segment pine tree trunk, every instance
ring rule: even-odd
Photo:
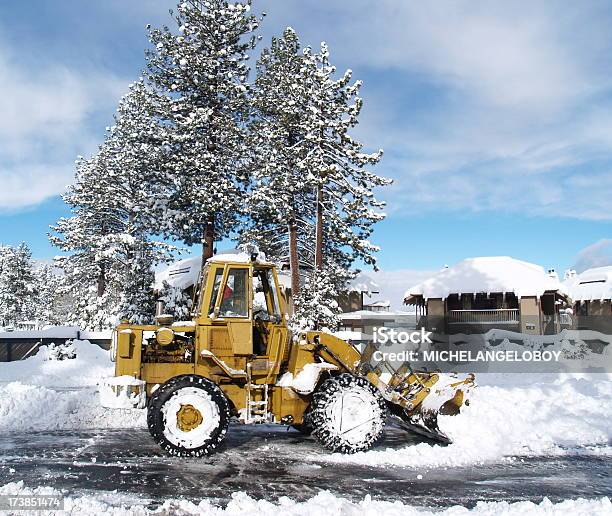
[[[299,263],[297,241],[297,227],[294,220],[290,220],[288,224],[289,248],[289,259],[291,279],[291,284],[292,296],[294,301],[300,291],[300,286]]]
[[[106,271],[104,262],[102,262],[100,266],[100,272],[98,277],[97,288],[97,296],[101,298],[104,294],[106,289]]]
[[[204,267],[206,260],[212,257],[214,252],[215,225],[214,215],[206,222],[204,230],[203,242],[202,255],[202,267]]]
[[[316,202],[317,206],[316,211],[316,224],[315,247],[315,269],[318,271],[322,269],[323,265],[323,194],[322,187],[319,185],[317,189],[317,197]]]

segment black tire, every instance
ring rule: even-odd
[[[313,429],[312,434],[323,446],[334,452],[353,453],[369,449],[382,435],[387,415],[386,401],[378,391],[367,379],[346,373],[324,381],[313,396],[309,420]]]
[[[148,404],[147,422],[149,430],[155,442],[170,455],[182,457],[198,457],[214,453],[226,437],[230,418],[229,404],[222,390],[212,381],[196,375],[185,375],[173,378],[158,388],[153,394]],[[189,422],[192,427],[185,430],[180,428],[179,413],[187,406],[190,418]]]

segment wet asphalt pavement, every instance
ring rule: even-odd
[[[0,485],[22,479],[26,486],[44,485],[66,490],[72,496],[112,491],[146,500],[152,508],[169,498],[208,499],[224,506],[233,491],[244,491],[253,497],[276,501],[281,495],[304,501],[324,489],[357,502],[368,494],[377,499],[398,500],[411,505],[443,507],[458,504],[472,507],[479,500],[512,502],[522,500],[541,501],[545,496],[554,501],[570,498],[612,496],[612,472],[609,455],[572,455],[518,458],[501,463],[464,467],[419,469],[387,466],[383,467],[329,464],[323,459],[327,453],[312,439],[292,430],[269,426],[247,427],[232,425],[223,450],[213,456],[197,459],[178,459],[165,456],[144,430],[88,430],[6,434],[0,435]],[[400,429],[388,428],[380,447],[402,447],[414,439]]]

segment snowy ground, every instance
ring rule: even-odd
[[[143,411],[132,410],[110,411],[101,407],[98,401],[97,386],[100,378],[114,375],[114,365],[110,362],[108,352],[85,341],[75,341],[77,360],[47,360],[48,356],[47,348],[43,347],[38,354],[23,361],[0,364],[0,432],[86,428],[109,428],[142,427],[146,424]]]
[[[398,501],[393,502],[374,500],[369,495],[357,503],[334,495],[327,491],[323,491],[305,502],[296,502],[286,496],[274,503],[264,500],[257,500],[244,493],[235,493],[224,509],[206,500],[197,502],[175,499],[166,500],[163,504],[154,508],[145,502],[136,503],[128,498],[114,493],[95,496],[88,495],[66,498],[64,508],[67,513],[87,515],[133,515],[157,514],[190,515],[240,515],[249,516],[255,514],[263,516],[279,515],[338,515],[347,516],[360,514],[398,516],[446,516],[477,515],[490,516],[500,514],[509,516],[516,515],[554,515],[571,514],[575,516],[609,516],[612,510],[612,504],[608,498],[593,500],[582,499],[562,501],[556,504],[547,499],[537,504],[529,501],[511,503],[505,502],[480,502],[472,509],[456,506],[438,511],[406,505]],[[25,488],[21,481],[0,487],[0,494],[47,495],[58,495],[62,492],[52,488]]]
[[[410,437],[397,429],[389,429],[383,442],[371,451],[350,456],[326,453],[310,438],[275,427],[252,428],[232,426],[226,450],[210,458],[184,461],[165,457],[148,437],[143,410],[108,411],[97,405],[96,382],[113,371],[106,352],[85,342],[77,344],[77,360],[46,361],[44,352],[25,361],[0,365],[0,487],[2,494],[31,489],[63,489],[70,498],[66,503],[76,511],[91,506],[91,513],[111,512],[123,504],[139,514],[157,510],[179,510],[185,513],[216,513],[212,504],[226,506],[230,515],[257,511],[264,514],[295,513],[360,513],[417,514],[415,506],[445,506],[445,514],[462,514],[468,511],[452,505],[468,505],[475,514],[611,514],[612,486],[609,464],[612,453],[612,379],[606,375],[480,375],[471,405],[458,417],[441,419],[441,427],[454,438],[454,444],[444,447]],[[562,502],[564,498],[591,498],[591,500]],[[478,500],[489,500],[487,504],[474,506]],[[512,504],[496,503],[491,500],[506,500]],[[294,502],[281,498],[289,494]],[[553,502],[541,501],[547,495]]]

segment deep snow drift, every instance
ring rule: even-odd
[[[97,385],[100,379],[114,374],[114,364],[111,363],[108,352],[86,341],[74,341],[77,358],[64,360],[51,360],[48,347],[42,347],[36,355],[25,360],[0,364],[0,431],[73,429],[90,428],[140,427],[145,425],[145,411],[133,410],[111,411],[100,406]]]
[[[459,466],[488,461],[498,461],[510,456],[553,454],[569,452],[594,453],[612,455],[612,382],[606,374],[579,375],[539,374],[477,374],[477,386],[473,391],[469,407],[463,407],[459,416],[439,416],[440,428],[454,440],[453,444],[446,446],[423,443],[398,449],[376,449],[348,456],[333,453],[328,460],[334,462],[357,463],[375,466],[390,465],[413,467]]]
[[[0,383],[15,382],[20,382],[38,386],[62,388],[96,386],[100,378],[114,375],[114,365],[110,360],[109,352],[86,341],[73,340],[74,347],[77,357],[72,360],[52,360],[50,355],[52,355],[48,346],[42,346],[37,354],[22,361],[4,363],[0,364]]]
[[[202,500],[198,504],[184,500],[170,499],[153,511],[147,507],[146,500],[135,500],[115,493],[101,494],[95,496],[69,497],[65,499],[65,514],[100,515],[147,515],[151,514],[196,515],[243,515],[278,516],[307,515],[318,516],[322,514],[349,516],[354,515],[417,516],[489,516],[502,514],[508,516],[551,516],[558,515],[587,516],[607,516],[612,513],[612,504],[609,498],[568,500],[554,504],[545,498],[539,505],[528,501],[515,503],[499,502],[479,502],[472,510],[459,506],[454,506],[442,511],[435,511],[403,504],[399,501],[393,502],[372,500],[369,496],[357,504],[325,491],[304,502],[296,502],[284,496],[276,503],[263,500],[256,500],[241,492],[234,493],[231,500],[225,509],[212,504],[207,500]],[[61,495],[60,491],[46,487],[31,489],[24,487],[22,482],[8,484],[0,487],[0,494],[45,495]],[[22,510],[14,514],[23,514]]]

